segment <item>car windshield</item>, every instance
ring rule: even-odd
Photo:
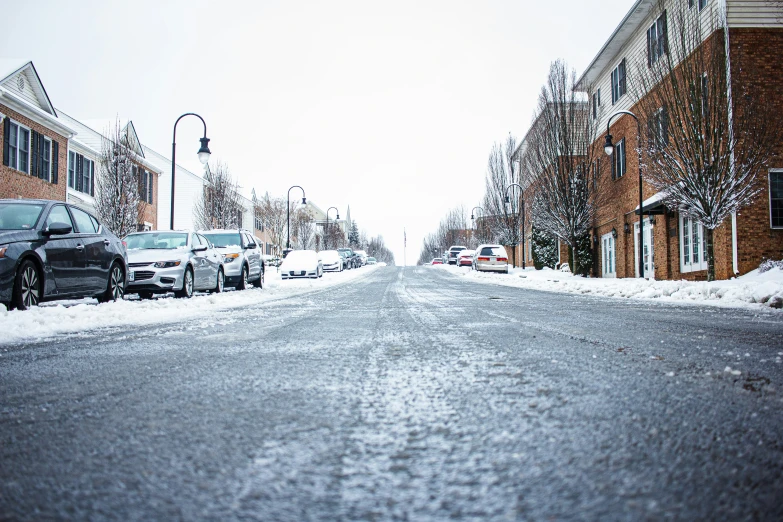
[[[187,246],[187,233],[165,232],[153,232],[151,233],[146,233],[132,234],[126,237],[124,241],[126,242],[128,250],[143,249],[175,249]]]
[[[506,256],[505,252],[503,248],[498,246],[493,247],[483,247],[479,255],[486,256]]]
[[[241,239],[239,233],[204,233],[203,235],[216,247],[225,247],[234,246],[241,247]]]
[[[0,230],[29,230],[34,227],[45,205],[41,204],[7,203],[0,203]]]

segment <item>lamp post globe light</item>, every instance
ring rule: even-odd
[[[203,118],[199,115],[194,113],[185,113],[178,118],[174,124],[172,146],[171,198],[170,219],[170,229],[174,231],[174,212],[175,190],[176,153],[176,131],[178,122],[186,116],[194,116],[200,119],[204,128],[204,135],[200,140],[201,145],[197,153],[199,161],[205,165],[209,160],[211,153],[208,144],[210,140],[207,136],[207,128]]]
[[[302,205],[306,205],[306,201],[305,192],[301,186],[295,185],[288,189],[287,198],[287,231],[286,250],[290,250],[290,191],[295,188],[299,188],[302,192],[303,195],[302,200]],[[287,256],[287,251],[283,253]]]
[[[524,200],[524,188],[520,185],[516,183],[511,183],[506,187],[505,192],[505,202],[506,204],[510,203],[510,198],[508,194],[509,189],[515,186],[520,189],[522,198],[521,201],[522,232],[522,266],[523,270],[526,269],[525,254],[525,223]],[[516,245],[513,246],[516,248]]]
[[[329,215],[329,211],[333,208],[336,212],[336,219],[338,220],[340,219],[339,214],[339,210],[335,207],[332,206],[327,209],[326,214],[326,227],[324,231],[324,243],[325,249],[329,250],[328,249],[328,235]]]
[[[612,136],[609,131],[611,122],[616,116],[623,115],[628,115],[634,118],[637,124],[637,143],[638,161],[639,193],[639,250],[638,255],[639,259],[638,263],[639,277],[644,278],[645,267],[644,256],[643,209],[643,180],[641,166],[642,163],[640,142],[641,138],[641,128],[639,119],[635,114],[629,111],[623,110],[611,115],[607,122],[607,130],[605,140],[604,150],[607,155],[611,156],[614,151],[614,145],[612,141]],[[630,230],[626,222],[626,233]]]

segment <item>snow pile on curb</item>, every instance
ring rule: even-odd
[[[662,281],[639,279],[588,278],[550,269],[536,270],[515,268],[510,274],[481,273],[465,268],[458,268],[443,265],[442,269],[453,271],[470,280],[529,289],[603,296],[621,298],[652,299],[736,307],[756,307],[783,308],[783,269],[776,267],[760,274],[758,269],[736,279],[709,282],[701,281]]]
[[[0,345],[44,339],[64,334],[76,334],[104,328],[131,326],[135,329],[141,326],[186,323],[191,320],[207,317],[217,311],[249,307],[292,297],[344,283],[364,276],[375,270],[375,266],[367,266],[360,269],[325,274],[321,279],[299,279],[282,281],[274,267],[267,270],[264,288],[239,291],[228,291],[218,294],[198,294],[190,299],[177,299],[171,296],[142,301],[133,296],[122,301],[99,304],[93,299],[48,302],[26,311],[8,310],[0,304]]]

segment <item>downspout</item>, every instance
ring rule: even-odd
[[[730,50],[730,42],[728,21],[727,0],[722,0],[721,3],[724,34],[724,40],[726,60],[727,93],[728,109],[728,121],[729,141],[732,145],[732,149],[730,155],[730,168],[733,173],[735,165],[735,160],[733,148],[734,139],[733,120],[733,107],[732,84]],[[732,235],[732,271],[734,276],[739,275],[738,261],[737,214],[733,212],[731,217]]]

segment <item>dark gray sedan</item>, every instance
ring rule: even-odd
[[[120,240],[100,223],[97,218],[80,208],[62,201],[2,199],[0,203],[0,301],[11,308],[27,309],[45,300],[91,297],[95,297],[102,302],[123,298],[127,268],[126,252]]]

